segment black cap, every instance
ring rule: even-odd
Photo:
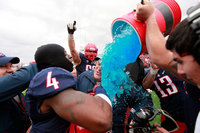
[[[39,69],[41,70],[49,67],[60,67],[67,70],[71,72],[73,71],[73,64],[67,59],[65,54],[64,51],[65,51],[63,47],[57,44],[45,44],[47,45],[43,45],[37,48],[37,51],[35,53],[35,60]]]

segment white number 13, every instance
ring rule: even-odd
[[[166,75],[167,76],[162,77],[159,79],[160,83],[165,83],[166,81],[166,86],[169,88],[166,88],[166,90],[168,94],[165,93],[158,84],[157,81],[154,81],[154,83],[157,88],[160,92],[162,96],[161,95],[162,98],[167,97],[170,95],[172,95],[178,93],[178,90],[176,86],[173,82],[170,77]]]

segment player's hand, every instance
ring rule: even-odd
[[[136,12],[135,16],[137,20],[142,21],[146,21],[149,17],[150,16],[154,13],[154,9],[153,5],[150,1],[146,0],[144,0],[143,3],[142,5],[142,3],[138,3],[137,6]]]
[[[67,24],[68,33],[70,34],[74,34],[74,31],[76,31],[76,21],[75,21],[72,23]]]
[[[158,124],[159,123],[154,123],[154,127],[156,127],[156,128],[159,132],[160,133],[171,133],[169,132]],[[154,133],[154,132],[153,131],[153,133]]]

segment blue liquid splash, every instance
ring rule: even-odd
[[[112,101],[113,101],[115,94],[119,95],[120,94],[126,89],[130,90],[134,85],[133,81],[129,78],[128,74],[124,72],[125,68],[126,65],[132,62],[135,62],[137,58],[141,51],[141,45],[140,40],[136,32],[131,26],[127,25],[123,28],[123,29],[120,34],[116,34],[113,39],[113,43],[108,43],[105,48],[102,57],[101,68],[102,66],[102,74],[101,81],[102,85],[106,91]]]

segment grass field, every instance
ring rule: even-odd
[[[154,106],[154,108],[159,108],[160,110],[160,102],[158,97],[154,91],[152,93],[151,91],[151,96],[153,100]],[[151,124],[155,122],[159,124],[160,124],[160,119],[161,115],[157,115],[151,123]]]

